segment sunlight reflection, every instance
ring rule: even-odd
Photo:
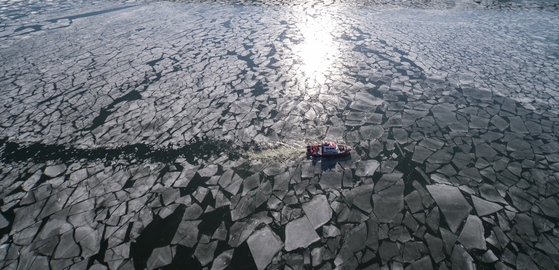
[[[316,12],[321,15],[312,16],[307,14],[302,22],[298,23],[297,26],[304,39],[302,43],[298,44],[295,48],[295,53],[299,56],[302,61],[300,69],[302,77],[306,79],[307,87],[316,87],[326,83],[331,69],[339,53],[339,46],[332,35],[336,28],[336,23],[330,12]]]

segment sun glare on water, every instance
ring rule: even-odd
[[[301,60],[300,75],[307,79],[308,86],[319,86],[324,84],[328,81],[328,76],[336,60],[339,56],[339,45],[334,39],[333,33],[336,28],[336,22],[328,11],[323,13],[317,11],[317,14],[307,14],[297,26],[303,38],[303,42],[299,44],[295,47],[295,53]]]

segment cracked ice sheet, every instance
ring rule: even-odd
[[[385,10],[376,12],[373,24],[370,9],[324,10],[318,20],[311,10],[219,5],[151,3],[120,10],[111,10],[121,4],[97,3],[97,9],[78,3],[61,2],[59,7],[47,6],[16,21],[17,14],[7,12],[6,28],[1,31],[2,78],[1,137],[13,142],[106,149],[139,144],[156,147],[181,146],[197,140],[215,139],[236,143],[315,140],[327,136],[344,138],[359,145],[352,154],[352,162],[341,162],[344,173],[301,165],[303,172],[292,164],[309,164],[293,158],[251,163],[250,173],[223,176],[243,162],[198,155],[191,161],[197,165],[149,164],[148,173],[127,162],[106,160],[84,164],[28,164],[23,160],[1,167],[2,213],[14,210],[15,216],[2,215],[0,226],[12,226],[13,244],[5,237],[0,248],[6,251],[6,265],[29,262],[30,252],[38,252],[37,265],[49,260],[52,265],[72,264],[99,251],[102,239],[108,239],[109,246],[105,256],[112,269],[118,260],[129,260],[125,240],[139,238],[158,222],[182,214],[168,242],[143,257],[153,267],[171,262],[178,243],[200,251],[209,244],[198,225],[213,213],[230,214],[229,210],[245,205],[244,194],[264,205],[266,215],[281,232],[307,216],[311,225],[304,230],[313,236],[312,229],[326,220],[323,239],[296,243],[275,231],[290,248],[314,245],[327,249],[322,258],[329,267],[339,252],[349,266],[359,254],[371,254],[397,269],[402,251],[394,241],[408,241],[402,229],[427,222],[413,233],[414,241],[428,245],[436,263],[446,257],[457,268],[467,268],[473,263],[494,263],[496,253],[507,266],[533,266],[547,263],[557,255],[553,221],[558,217],[556,197],[559,187],[555,173],[559,170],[556,137],[557,58],[547,56],[554,49],[557,21],[555,14],[532,10],[537,16],[521,16],[522,12],[475,11]],[[326,52],[332,60],[325,79],[305,65],[305,44],[314,50],[318,44],[334,45],[336,53]],[[266,204],[266,193],[253,193],[258,184],[246,177],[254,173],[274,179],[274,201]],[[335,221],[327,208],[311,223],[309,198],[325,196],[336,214]],[[360,210],[379,216],[367,221],[369,249],[356,242],[340,253],[341,241],[363,235],[363,222],[368,218]],[[492,227],[493,238],[486,240],[500,251],[472,259],[467,251],[484,247],[482,229]],[[391,185],[377,178],[395,161],[403,179]],[[432,179],[453,186],[448,190],[421,189]],[[216,269],[229,263],[234,253],[225,251],[213,262]],[[537,252],[512,254],[526,240],[537,246]],[[121,176],[103,163],[130,168],[130,177]],[[348,187],[368,190],[346,198]],[[228,228],[223,228],[214,241],[226,241]],[[277,259],[295,263],[300,260],[285,253]],[[319,25],[327,34],[305,29],[306,25]],[[406,164],[419,167],[421,174],[406,172]],[[373,183],[375,208],[371,211],[369,190]],[[444,242],[444,255],[438,239],[423,236],[427,230]],[[414,180],[417,193],[408,193],[408,180]],[[108,12],[67,19],[73,15],[100,11]],[[13,3],[7,0],[0,5],[13,10]],[[237,224],[252,218],[250,210]],[[419,268],[424,258],[411,263]],[[49,218],[42,230],[40,219]],[[301,256],[301,266],[311,259]],[[499,95],[516,98],[520,104]],[[210,257],[200,260],[208,266]],[[479,49],[479,43],[491,45]]]
[[[225,5],[206,10],[205,5],[156,3],[115,8],[115,4],[103,3],[101,13],[96,15],[79,3],[63,2],[85,15],[68,21],[67,10],[48,7],[31,17],[42,27],[52,23],[52,17],[58,18],[59,27],[73,29],[77,34],[69,35],[54,27],[36,32],[31,28],[3,36],[4,40],[18,45],[19,33],[27,38],[14,52],[11,46],[2,48],[2,55],[28,60],[29,63],[3,61],[6,78],[19,77],[16,81],[4,80],[0,86],[12,100],[12,107],[1,112],[9,121],[4,132],[10,140],[18,142],[72,143],[82,147],[112,147],[142,142],[159,147],[170,145],[181,146],[193,138],[230,139],[237,143],[265,140],[267,130],[260,125],[246,126],[249,120],[287,122],[295,115],[284,113],[291,108],[298,108],[297,117],[314,120],[319,125],[328,123],[322,113],[332,114],[334,108],[317,104],[315,90],[276,88],[281,96],[303,97],[305,105],[290,104],[281,108],[281,100],[255,99],[249,89],[259,83],[270,85],[283,76],[282,83],[293,83],[293,76],[283,71],[294,65],[293,59],[304,60],[299,76],[305,76],[309,86],[326,86],[321,73],[329,73],[349,87],[354,80],[341,77],[352,65],[364,69],[358,74],[383,74],[378,70],[391,66],[389,60],[399,64],[414,64],[403,69],[422,69],[429,76],[426,82],[437,84],[446,79],[454,86],[475,87],[482,85],[494,93],[508,96],[515,95],[518,101],[532,103],[557,96],[555,88],[539,91],[539,85],[558,85],[556,76],[537,77],[525,87],[538,90],[528,95],[521,95],[507,87],[507,73],[495,66],[494,58],[509,59],[500,53],[519,55],[526,59],[516,70],[528,70],[521,83],[538,75],[537,64],[544,50],[526,49],[536,45],[528,43],[514,32],[487,28],[486,25],[505,25],[514,14],[473,12],[467,15],[456,11],[447,11],[420,25],[401,19],[419,16],[428,11],[414,10],[390,10],[377,14],[374,25],[369,23],[368,9],[347,10],[323,9],[324,18],[311,20],[299,30],[289,27],[307,19],[304,13],[254,7],[250,9]],[[512,42],[498,42],[506,48],[472,52],[469,42],[457,44],[444,33],[456,34],[455,28],[462,21],[470,21],[477,21],[460,33],[479,41],[495,36]],[[393,100],[382,101],[366,92],[349,90],[349,95],[342,99],[317,97],[319,102],[329,100],[338,105],[348,104],[363,111]],[[346,29],[357,29],[365,33],[375,33],[356,36],[355,40],[366,39],[372,49],[381,53],[383,57],[352,53],[353,41],[342,41]],[[540,41],[553,34],[549,31],[557,21],[556,17],[543,13],[536,17],[550,28],[533,28],[521,20],[518,25],[520,33],[527,32]],[[317,43],[330,58],[339,60],[320,63],[326,70],[308,69],[309,61],[319,61],[320,57],[306,57],[306,46],[316,49]],[[406,61],[399,61],[384,52],[402,44],[413,44],[406,49]],[[23,74],[18,70],[32,70],[24,66],[32,64],[48,70],[39,81],[37,73]],[[392,84],[393,89],[401,91],[411,87],[405,78],[397,78],[398,82]],[[49,69],[49,59],[59,59],[65,56],[75,59]],[[513,116],[511,120],[514,131],[525,132],[524,125]],[[291,127],[275,131],[282,136],[301,133]],[[343,131],[333,127],[327,129],[327,136],[340,137]],[[68,40],[76,45],[58,49],[58,39]],[[549,64],[544,72],[555,73],[554,59],[546,58]],[[314,33],[313,25],[327,26],[328,33]],[[37,110],[24,109],[27,101],[38,102]],[[224,117],[228,124],[221,126],[218,118],[228,110]],[[484,74],[495,74],[499,83],[494,83]],[[243,75],[245,71],[255,72],[256,80]],[[439,21],[450,21],[442,28],[433,26]],[[104,19],[110,14],[117,14],[109,24]],[[122,40],[120,32],[130,33],[131,38]],[[259,72],[275,74],[269,78],[258,76]],[[275,119],[268,119],[270,113],[281,112]],[[453,67],[450,74],[437,70]],[[300,46],[292,44],[302,40],[310,41]],[[426,37],[436,42],[422,45]],[[516,107],[506,105],[506,110],[515,112]],[[41,44],[41,50],[33,50],[35,44]],[[548,48],[550,44],[542,41],[542,48]],[[34,130],[39,123],[46,128]],[[262,25],[242,21],[260,21]],[[182,25],[191,25],[188,29],[178,28]],[[81,87],[86,87],[90,91],[80,92]],[[290,42],[279,33],[285,32]],[[337,49],[339,53],[331,53],[329,49]],[[486,119],[477,115],[470,119]],[[269,66],[272,59],[280,61]],[[348,67],[338,62],[352,63]],[[307,112],[317,113],[312,118]],[[360,63],[352,59],[365,59]],[[41,95],[28,95],[38,91]],[[43,83],[33,84],[34,79]],[[176,37],[176,31],[184,34]]]

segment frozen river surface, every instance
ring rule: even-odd
[[[559,188],[559,4],[552,2],[449,2],[363,1],[354,3],[269,1],[224,3],[73,1],[1,1],[0,11],[0,269],[397,269],[555,269],[559,267]],[[343,142],[355,148],[349,156],[336,159],[310,159],[305,154],[305,144],[324,140]]]

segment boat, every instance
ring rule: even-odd
[[[313,143],[307,146],[307,154],[317,157],[329,157],[340,156],[348,154],[352,149],[350,146],[342,144],[336,144],[335,142],[325,141],[321,144]]]

